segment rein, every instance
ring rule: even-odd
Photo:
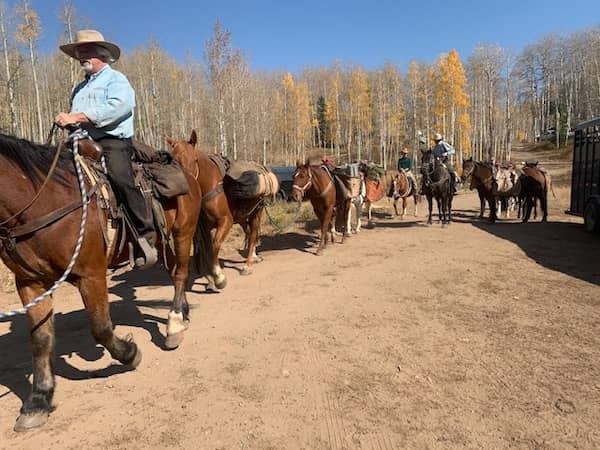
[[[86,191],[85,180],[81,164],[81,157],[78,152],[78,140],[87,136],[86,132],[77,131],[70,136],[73,141],[73,154],[82,201],[62,208],[58,211],[62,211],[62,215],[55,218],[56,221],[81,206],[82,208],[82,215],[79,233],[71,259],[61,277],[46,291],[21,308],[6,312],[0,312],[0,319],[7,318],[26,313],[46,298],[52,295],[59,286],[70,274],[79,255],[82,246],[87,217],[88,204],[94,191],[90,192],[90,196]],[[27,234],[44,227],[51,222],[41,223],[39,219],[33,222],[37,228],[27,230]],[[1,228],[9,235],[6,237],[2,236],[2,241],[5,246],[4,239],[11,238],[7,242],[15,244],[14,237],[10,234],[11,230],[6,228]],[[50,178],[48,176],[46,181]]]
[[[44,189],[47,185],[53,174],[58,164],[60,154],[64,146],[65,145],[61,142],[57,147],[52,163],[48,172],[41,187],[40,188],[28,204],[19,211],[7,219],[0,223],[0,227],[2,227],[11,221],[18,218],[30,208],[39,198]],[[56,126],[53,126],[49,135],[48,140],[49,142],[51,140],[53,132]]]

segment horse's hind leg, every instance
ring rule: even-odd
[[[249,218],[249,222],[247,235],[248,243],[248,253],[246,262],[241,272],[242,275],[249,275],[253,272],[251,266],[253,262],[259,262],[263,260],[256,254],[256,247],[258,242],[261,218],[262,218],[262,208],[260,208],[254,212],[251,218]]]
[[[55,380],[53,367],[54,363],[55,336],[52,306],[52,298],[43,301],[28,311],[28,317],[31,329],[31,343],[33,374],[32,388],[20,411],[20,415],[14,427],[14,431],[24,431],[45,425],[49,414],[53,409],[52,403],[55,387]],[[45,291],[45,287],[37,284],[27,284],[17,279],[17,289],[23,304],[27,304]]]
[[[113,358],[126,365],[136,368],[141,361],[141,352],[133,340],[130,335],[123,339],[119,338],[114,334],[109,312],[107,282],[105,274],[103,270],[102,273],[94,276],[83,278],[78,281],[78,287],[84,303],[90,322],[92,333],[96,341],[107,349]]]
[[[214,283],[217,289],[223,289],[227,284],[227,280],[219,262],[219,254],[222,244],[233,226],[233,218],[227,214],[226,216],[222,217],[218,224],[213,242],[214,254],[214,258],[212,271],[213,275]]]

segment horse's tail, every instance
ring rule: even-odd
[[[193,258],[198,276],[202,277],[212,273],[212,265],[214,258],[214,248],[209,221],[204,208],[202,206],[193,241],[194,245]]]

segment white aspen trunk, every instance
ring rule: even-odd
[[[17,135],[17,116],[15,106],[15,94],[13,82],[13,74],[10,67],[8,40],[5,19],[5,10],[4,5],[0,5],[0,31],[3,47],[3,52],[5,67],[7,97],[7,101],[9,108],[9,127],[10,134]]]
[[[29,38],[28,45],[29,45],[30,61],[32,69],[33,80],[36,102],[37,124],[37,138],[38,142],[43,142],[44,139],[43,134],[43,128],[41,106],[40,94],[38,78],[35,61],[35,56],[34,51],[33,40]]]

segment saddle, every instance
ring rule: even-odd
[[[102,145],[83,134],[78,137],[78,152],[82,157],[80,161],[85,175],[92,189],[96,189],[99,215],[107,250],[107,259],[111,268],[119,267],[122,262],[128,260],[131,266],[135,265],[135,245],[139,245],[139,236],[123,205],[119,205],[113,190],[108,180],[103,158]],[[174,253],[174,243],[166,228],[166,220],[161,202],[163,200],[187,193],[189,189],[185,175],[179,164],[170,153],[158,150],[137,141],[133,141],[132,171],[135,185],[139,187],[147,206],[147,210],[151,211],[156,228],[163,246],[163,256],[166,256],[166,246]],[[67,146],[72,148],[72,140]]]

